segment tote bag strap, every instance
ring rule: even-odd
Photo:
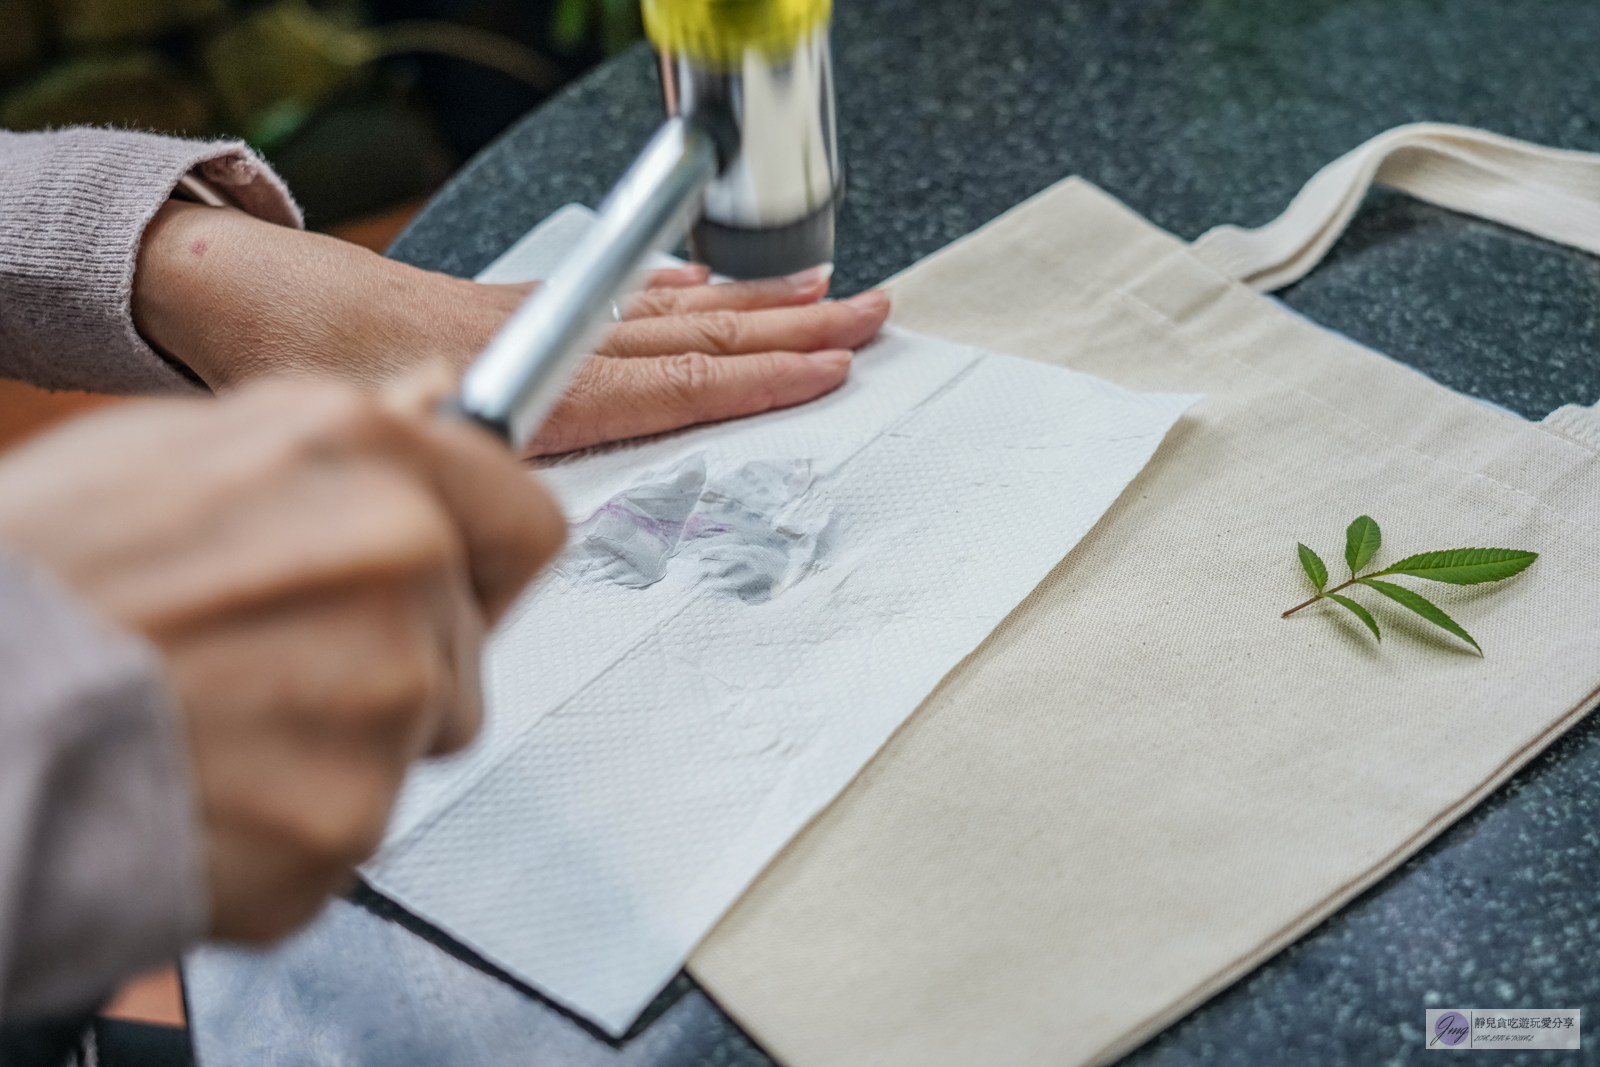
[[[1600,255],[1600,154],[1553,149],[1468,127],[1431,123],[1398,126],[1374,137],[1326,166],[1310,179],[1278,218],[1253,230],[1230,225],[1216,226],[1193,242],[1192,251],[1212,269],[1265,293],[1297,281],[1316,266],[1346,228],[1371,183],[1382,183],[1449,209],[1499,222],[1565,245]]]

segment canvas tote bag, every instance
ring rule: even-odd
[[[1383,876],[1502,783],[1587,711],[1600,685],[1600,422],[1591,410],[1565,407],[1541,425],[1490,410],[1381,355],[1315,326],[1254,291],[1299,276],[1331,245],[1374,178],[1446,204],[1600,252],[1600,157],[1549,150],[1458,127],[1424,126],[1393,130],[1323,170],[1278,221],[1256,232],[1224,228],[1186,246],[1083,181],[1069,178],[892,281],[899,325],[1092,373],[1134,389],[1206,393],[1101,523],[966,661],[953,671],[845,793],[784,851],[691,958],[690,971],[764,1047],[789,1067],[1087,1064],[1114,1060],[1261,963]],[[1409,580],[1479,639],[1485,656],[1368,592],[1385,631],[1381,645],[1341,608],[1319,605],[1284,621],[1279,613],[1312,594],[1294,550],[1304,540],[1341,572],[1345,525],[1362,513],[1376,517],[1386,538],[1377,563],[1440,547],[1533,548],[1542,557],[1516,579],[1472,588]],[[929,503],[928,522],[960,499]]]

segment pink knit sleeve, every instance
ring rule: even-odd
[[[184,174],[192,170],[227,193],[240,207],[267,221],[298,228],[303,225],[301,213],[276,173],[243,142],[190,140],[116,129],[77,127],[37,133],[0,132],[0,375],[48,387],[116,393],[155,393],[199,388],[146,344],[132,325],[130,299],[136,259],[144,228]]]
[[[141,638],[115,629],[36,565],[0,545],[0,907],[0,1021],[65,1013],[97,1004],[119,980],[176,956],[203,935],[209,922],[203,832],[181,717],[158,650]],[[0,1061],[10,1063],[4,1043],[0,1039]]]

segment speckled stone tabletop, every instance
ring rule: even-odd
[[[1600,151],[1600,3],[1572,0],[836,0],[834,42],[849,193],[838,227],[836,294],[847,295],[896,272],[1068,174],[1079,173],[1184,239],[1225,221],[1254,226],[1274,216],[1317,168],[1384,128],[1421,119],[1469,124],[1558,147]],[[1424,1007],[1583,1007],[1585,1051],[1496,1053],[1499,1064],[1600,1064],[1600,726],[1590,719],[1406,865],[1279,956],[1122,1061],[1128,1066],[1415,1063],[1421,1056]],[[189,966],[191,1009],[202,1063],[521,1063],[758,1066],[772,1062],[685,977],[673,986],[629,1040],[612,1044],[497,977],[469,952],[368,896],[362,906],[342,903],[284,950],[262,956],[214,953]],[[1300,313],[1413,365],[1446,385],[1536,419],[1562,404],[1600,400],[1600,260],[1378,190],[1321,268],[1279,296]],[[617,58],[519,125],[465,169],[396,243],[392,256],[468,276],[562,203],[597,203],[660,119],[652,57],[641,48]]]

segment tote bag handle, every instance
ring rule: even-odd
[[[1312,270],[1344,231],[1371,183],[1382,183],[1434,204],[1508,225],[1562,244],[1600,255],[1600,154],[1554,149],[1467,127],[1430,122],[1398,126],[1374,137],[1318,171],[1278,218],[1254,230],[1222,224],[1193,241],[1192,250],[1203,262],[1224,275],[1264,292],[1287,286]]]

